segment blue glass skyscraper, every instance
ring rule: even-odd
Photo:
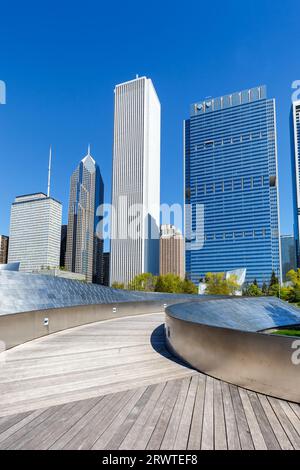
[[[292,173],[293,202],[294,222],[294,236],[296,245],[297,259],[297,265],[300,265],[299,253],[300,225],[300,100],[295,100],[292,104],[290,124],[291,128],[291,153],[292,159],[291,163]]]
[[[252,282],[255,278],[259,283],[268,282],[273,270],[281,279],[279,215],[275,99],[267,99],[265,86],[261,86],[217,98],[210,98],[192,105],[189,119],[185,121],[185,190],[186,270],[187,274],[195,284],[209,272],[223,272],[239,268],[247,268],[246,282]],[[202,214],[204,219],[203,227],[197,219],[197,207],[202,208],[198,213]]]

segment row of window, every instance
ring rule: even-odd
[[[239,231],[211,233],[207,233],[203,236],[205,241],[224,240],[234,239],[251,238],[265,238],[267,235],[267,231],[264,227],[262,229]],[[278,230],[272,230],[272,238],[278,238],[279,234]]]
[[[268,138],[270,140],[275,138],[275,134],[273,130],[268,133],[266,132],[259,132],[246,134],[239,136],[229,138],[225,138],[217,140],[210,139],[201,144],[196,144],[194,147],[194,151],[218,147],[220,146],[236,144],[246,142]]]
[[[267,183],[267,178],[264,176],[258,176],[256,177],[245,177],[241,178],[231,179],[227,181],[223,181],[208,183],[200,184],[194,187],[186,189],[186,198],[189,199],[192,195],[207,194],[212,194],[220,192],[233,191],[239,191],[243,190],[252,189],[265,186],[267,184],[271,187],[276,187],[276,176],[269,176],[269,182]]]
[[[260,230],[240,231],[235,232],[213,233],[209,233],[204,235],[204,240],[206,241],[223,240],[232,239],[251,238],[255,238],[257,237],[262,238],[266,237],[266,229],[264,228]]]

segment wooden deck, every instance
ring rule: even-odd
[[[151,314],[111,321],[95,323],[59,333],[20,346],[0,355],[0,449],[191,449],[300,449],[300,406],[245,390],[209,377],[188,368],[174,360],[165,349],[162,323],[164,319],[163,314]]]

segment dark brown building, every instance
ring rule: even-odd
[[[9,237],[4,235],[0,235],[0,264],[5,264],[7,263],[8,253]]]

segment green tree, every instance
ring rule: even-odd
[[[207,273],[205,278],[206,282],[206,288],[205,293],[211,295],[234,295],[239,288],[237,281],[237,277],[233,275],[228,278],[227,280],[224,273]]]
[[[155,286],[157,281],[157,277],[150,273],[143,273],[138,275],[129,283],[128,288],[130,290],[143,291],[148,292],[152,292],[155,290]]]
[[[115,282],[113,283],[112,284],[112,288],[117,289],[125,289],[125,284],[123,283]]]
[[[270,296],[274,296],[279,297],[280,292],[280,288],[279,284],[274,284],[270,286],[268,291],[268,295]]]
[[[279,283],[278,278],[273,270],[272,273],[270,280],[269,287],[270,288],[275,285],[278,285]]]
[[[289,302],[294,302],[295,296],[295,292],[292,286],[285,286],[280,288],[280,295],[281,299],[285,300]]]
[[[182,279],[178,276],[172,273],[168,273],[170,274],[162,275],[158,276],[156,284],[155,289],[156,292],[177,293],[181,293],[182,291]]]
[[[191,294],[196,294],[198,293],[198,289],[196,285],[190,280],[187,278],[185,278],[181,283],[181,291],[182,293]]]
[[[268,295],[268,287],[265,281],[262,286],[262,291],[263,295]]]
[[[300,270],[298,267],[297,271],[293,270],[291,270],[287,273],[286,277],[288,281],[292,282],[292,283],[294,286],[299,285],[300,287]]]
[[[262,296],[263,292],[262,291],[258,286],[258,285],[253,282],[253,283],[249,285],[246,289],[246,295],[253,297],[258,296]]]

